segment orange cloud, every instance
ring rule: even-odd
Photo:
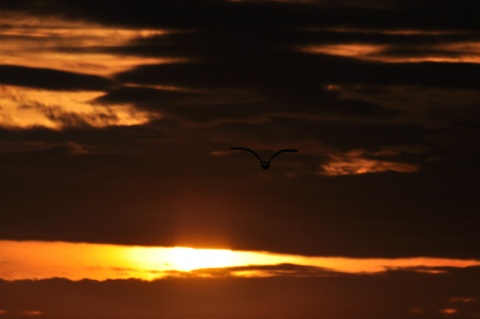
[[[449,300],[450,303],[471,303],[478,302],[480,301],[478,298],[472,297],[460,296],[462,297],[454,297]]]
[[[88,91],[90,92],[51,91],[0,85],[0,127],[12,129],[39,127],[44,127],[57,130],[67,127],[86,126],[96,127],[141,125],[161,116],[159,114],[140,110],[129,104],[96,104],[95,99],[103,95],[103,92]]]
[[[409,173],[418,171],[419,167],[417,165],[405,163],[368,158],[368,152],[361,150],[353,150],[341,155],[331,155],[329,162],[321,166],[322,171],[321,174],[333,176],[338,175],[353,175],[369,173],[377,173],[391,171],[402,173]]]
[[[301,51],[312,54],[323,54],[340,56],[349,57],[353,57],[363,59],[371,59],[370,56],[380,54],[386,47],[385,45],[369,44],[351,43],[346,44],[319,45],[311,46],[302,47]]]
[[[184,61],[176,58],[140,57],[132,55],[101,52],[90,49],[94,47],[113,47],[125,45],[135,39],[164,35],[168,31],[156,29],[131,29],[106,27],[96,24],[77,21],[71,21],[53,17],[41,18],[12,13],[0,15],[3,25],[8,27],[0,28],[0,38],[2,42],[0,49],[0,64],[13,65],[29,67],[46,67],[58,70],[107,76],[112,74],[130,69],[138,65],[171,63]]]
[[[0,17],[2,24],[0,31],[0,38],[2,42],[0,49],[0,64],[33,68],[45,68],[77,73],[108,77],[116,73],[128,70],[140,65],[182,62],[182,59],[172,58],[144,57],[103,52],[99,49],[93,50],[93,48],[119,47],[136,39],[164,35],[168,31],[157,29],[135,29],[107,27],[89,22],[68,20],[57,17],[35,17],[17,12],[1,12]],[[34,127],[43,127],[56,130],[60,130],[66,127],[77,127],[81,126],[100,127],[124,125],[140,125],[159,118],[160,114],[138,109],[132,104],[101,104],[94,101],[105,93],[101,91],[51,91],[8,85],[0,85],[0,127],[11,129],[26,129]]]
[[[344,43],[313,45],[302,46],[299,50],[305,53],[314,54],[322,54],[347,57],[363,60],[390,63],[442,62],[453,63],[480,63],[480,42],[476,41],[454,40],[455,35],[464,35],[465,32],[458,31],[436,30],[418,30],[412,29],[384,30],[343,28],[340,27],[320,29],[327,32],[342,33],[379,34],[410,36],[449,36],[454,39],[449,42],[418,44],[412,47],[410,52],[403,50],[401,55],[395,54],[395,44],[362,43],[348,42]]]
[[[441,310],[440,309],[440,313],[447,315],[453,315],[457,313],[458,311],[457,309],[451,308],[446,308]]]
[[[356,43],[330,44],[322,45],[306,46],[300,49],[303,52],[311,54],[324,54],[337,56],[348,57],[364,60],[389,63],[406,63],[429,62],[464,63],[480,63],[480,42],[457,42],[431,45],[424,45],[423,50],[416,51],[418,47],[409,54],[397,55],[388,53],[389,50],[395,47],[391,45]],[[427,52],[436,52],[435,54]]]

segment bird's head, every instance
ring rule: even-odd
[[[266,170],[270,167],[270,163],[268,162],[262,161],[261,163],[261,167],[265,170]]]

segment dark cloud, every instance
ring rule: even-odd
[[[326,277],[342,275],[345,274],[314,266],[306,266],[291,264],[280,264],[276,265],[259,265],[217,268],[210,268],[198,269],[186,272],[172,270],[163,272],[164,278],[183,278],[181,279],[190,278],[232,278],[265,277],[281,277],[304,278]]]
[[[215,317],[244,318],[263,318],[272,314],[288,318],[327,316],[340,319],[353,317],[360,318],[444,318],[443,309],[456,309],[453,318],[475,318],[479,312],[479,291],[474,278],[478,279],[478,268],[457,269],[449,274],[426,274],[411,272],[390,272],[380,275],[345,275],[303,278],[276,277],[268,278],[167,279],[148,282],[133,280],[122,280],[101,282],[86,280],[75,282],[59,279],[9,282],[0,280],[0,290],[4,296],[0,302],[0,309],[4,309],[6,315],[32,309],[43,312],[37,317],[60,318],[130,318],[134,316],[139,319],[163,316],[208,318]]]
[[[278,160],[271,173],[262,176],[257,162],[249,158],[219,157],[210,160],[189,152],[181,154],[177,151],[178,158],[159,158],[153,162],[113,157],[105,158],[103,162],[89,154],[61,161],[60,166],[22,165],[24,170],[31,168],[20,176],[2,177],[9,183],[2,186],[2,202],[5,209],[1,230],[4,238],[79,241],[153,245],[179,245],[203,247],[227,247],[246,250],[264,250],[312,255],[397,257],[414,256],[430,256],[478,258],[476,221],[478,208],[477,191],[468,187],[475,182],[477,176],[468,172],[461,174],[422,172],[408,174],[390,173],[337,177],[302,177],[287,179],[282,175],[294,170],[284,165],[296,160],[293,155]],[[450,205],[446,205],[442,198],[448,198]],[[22,176],[28,172],[33,176],[27,178]]]
[[[480,24],[475,1],[422,0],[260,1],[187,0],[137,1],[20,1],[1,1],[0,55],[0,157],[0,239],[61,241],[157,246],[215,247],[320,256],[371,257],[431,257],[480,259],[478,226],[480,206],[479,169],[479,60]],[[0,281],[0,318],[117,318],[249,318],[273,318],[463,319],[480,317],[479,268],[419,267],[392,269],[372,275],[339,273],[320,268],[286,264],[282,265],[203,269],[150,282],[132,280],[72,281],[56,278],[48,280]],[[265,157],[280,148],[297,148],[300,152],[277,158],[268,171],[262,171],[254,157],[229,151],[231,146],[251,147]],[[252,272],[272,276],[264,278],[237,278],[235,274]],[[38,50],[38,59],[32,59],[31,48]]]
[[[81,74],[56,70],[45,68],[33,68],[5,65],[0,65],[0,83],[41,89],[54,90],[91,90],[102,91],[112,86],[112,81],[108,79],[93,75]]]
[[[54,13],[68,17],[85,18],[111,24],[126,24],[140,26],[160,25],[165,27],[198,28],[235,28],[239,26],[257,28],[322,25],[366,25],[374,27],[383,27],[387,25],[397,27],[452,28],[456,29],[471,28],[478,29],[478,20],[474,14],[475,4],[467,0],[461,1],[424,1],[420,4],[413,1],[385,1],[381,4],[371,1],[287,1],[283,2],[267,1],[239,1],[207,0],[203,1],[185,0],[179,1],[164,0],[155,2],[145,1],[126,1],[113,7],[107,1],[72,1],[67,4],[61,1],[38,2],[34,1],[21,1],[2,4],[2,7],[7,9],[32,11],[38,14],[50,14]],[[448,15],[449,19],[444,19]]]

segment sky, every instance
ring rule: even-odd
[[[96,318],[257,319],[270,318],[395,319],[478,318],[480,314],[480,237],[479,233],[480,211],[480,26],[475,1],[460,0],[213,0],[103,1],[16,0],[0,2],[0,319],[31,318]],[[249,147],[266,160],[279,149],[294,148],[299,152],[279,154],[265,171],[253,155],[230,147]]]

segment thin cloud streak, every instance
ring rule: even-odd
[[[352,150],[343,155],[331,155],[328,163],[321,165],[322,171],[321,173],[329,176],[342,175],[352,175],[385,172],[391,171],[399,173],[412,173],[418,171],[419,169],[418,165],[378,159],[370,158],[368,152],[361,150]]]
[[[381,44],[355,43],[332,44],[309,46],[300,49],[301,52],[313,54],[323,54],[335,56],[354,58],[361,60],[388,63],[415,63],[426,62],[449,63],[471,63],[476,64],[480,63],[480,42],[452,42],[454,43],[437,44],[417,46],[416,48],[401,54],[395,54],[396,49],[395,45]]]
[[[2,44],[0,51],[0,64],[21,66],[38,68],[47,66],[53,69],[72,72],[109,76],[119,72],[128,70],[138,65],[170,63],[182,61],[179,59],[168,57],[141,57],[125,54],[119,55],[107,52],[107,49],[129,44],[132,41],[139,39],[165,35],[168,31],[157,29],[127,29],[102,26],[98,24],[54,18],[39,19],[33,16],[21,16],[17,13],[11,12],[6,19],[2,19],[3,25],[0,29],[0,37]]]
[[[454,30],[440,29],[436,30],[422,29],[385,29],[379,28],[375,29],[360,26],[356,27],[341,27],[307,28],[303,30],[312,37],[312,44],[299,44],[298,51],[309,54],[321,54],[349,58],[366,61],[388,63],[417,63],[426,62],[449,63],[469,63],[476,64],[480,63],[478,32],[474,30]]]

